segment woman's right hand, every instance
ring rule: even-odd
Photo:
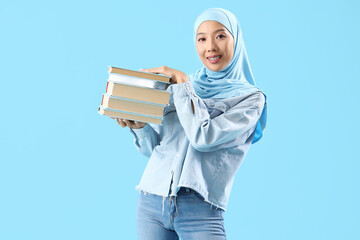
[[[128,127],[134,129],[139,129],[144,127],[147,123],[135,121],[125,119],[117,118],[111,118],[116,120],[118,124],[124,128],[124,127]]]

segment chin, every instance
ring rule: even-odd
[[[218,67],[210,66],[206,66],[208,69],[215,72],[220,71],[225,67],[222,66],[216,66]]]

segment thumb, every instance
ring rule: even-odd
[[[144,126],[145,123],[137,121],[134,122],[137,127],[141,127]]]

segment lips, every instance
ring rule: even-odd
[[[220,55],[215,55],[211,56],[207,57],[207,58],[209,61],[209,62],[213,64],[218,62],[222,56]]]

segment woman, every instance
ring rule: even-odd
[[[227,10],[216,8],[206,10],[195,20],[194,35],[197,52],[204,66],[194,74],[188,76],[183,72],[163,66],[158,68],[147,69],[142,71],[170,75],[174,83],[167,89],[171,92],[170,105],[165,108],[162,126],[119,119],[116,121],[123,127],[129,127],[135,138],[135,144],[139,151],[150,158],[138,187],[139,192],[137,214],[137,224],[138,238],[149,240],[193,239],[200,240],[226,239],[223,218],[235,175],[251,144],[260,139],[266,123],[266,97],[255,85],[242,38],[240,26],[235,16]]]

